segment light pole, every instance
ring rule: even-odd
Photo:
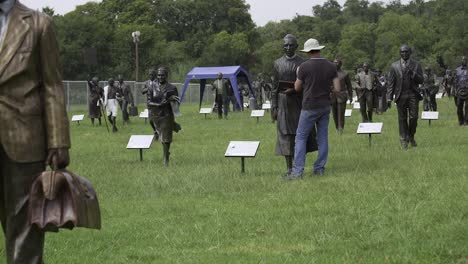
[[[140,40],[140,32],[138,31],[134,31],[136,32],[132,32],[133,42],[134,40],[135,46],[135,52],[136,68],[135,77],[135,81],[138,82],[139,64],[138,46],[138,44]]]

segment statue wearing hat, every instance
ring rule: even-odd
[[[294,152],[295,138],[301,110],[302,100],[302,94],[294,91],[294,83],[296,79],[296,74],[298,67],[306,60],[295,53],[298,47],[296,38],[292,34],[287,34],[283,40],[283,48],[285,55],[278,59],[274,63],[274,77],[271,95],[271,110],[272,120],[277,122],[277,135],[276,154],[285,157],[288,173],[292,168],[294,157]],[[317,149],[316,146],[315,135],[312,135],[310,141],[308,151],[313,151]]]

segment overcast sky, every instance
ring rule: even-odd
[[[275,21],[277,22],[283,19],[290,19],[294,18],[296,14],[303,15],[312,15],[312,6],[317,5],[322,5],[326,0],[245,0],[250,6],[250,13],[254,22],[259,26],[263,26],[269,21]],[[75,9],[76,5],[81,5],[90,1],[88,0],[21,0],[22,3],[31,8],[36,9],[41,9],[46,6],[52,7],[55,11],[57,13],[62,15]],[[337,0],[342,6],[345,0]],[[406,3],[410,0],[402,0],[401,3]],[[391,1],[389,0],[382,0],[383,3]],[[101,2],[97,0],[96,2]],[[373,0],[369,2],[374,2]]]

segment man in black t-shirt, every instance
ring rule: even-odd
[[[286,174],[283,178],[287,180],[292,180],[302,178],[302,174],[305,166],[306,150],[306,143],[309,135],[316,126],[317,130],[318,156],[314,166],[313,174],[321,176],[324,174],[325,166],[328,156],[328,131],[331,99],[330,92],[339,93],[340,82],[335,65],[320,56],[320,51],[325,46],[320,46],[317,40],[311,38],[305,42],[303,52],[307,53],[309,59],[300,65],[298,69],[297,78],[294,85],[297,92],[303,91],[302,109],[300,115],[296,136],[293,168],[291,173]],[[333,91],[329,88],[333,86]]]

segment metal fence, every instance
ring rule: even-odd
[[[67,108],[69,111],[71,106],[87,106],[89,98],[89,91],[86,81],[63,81],[63,83],[67,100]],[[141,93],[142,89],[144,86],[144,82],[126,81],[127,84],[130,85],[133,96],[136,104],[146,103],[146,96]],[[184,103],[199,103],[200,93],[199,84],[194,83],[189,85],[184,96]],[[208,103],[215,101],[211,91],[211,85],[207,85],[204,93],[203,102]],[[182,92],[183,83],[171,83],[176,86],[179,92],[180,96]],[[107,85],[107,81],[101,81],[99,86],[103,87]]]

